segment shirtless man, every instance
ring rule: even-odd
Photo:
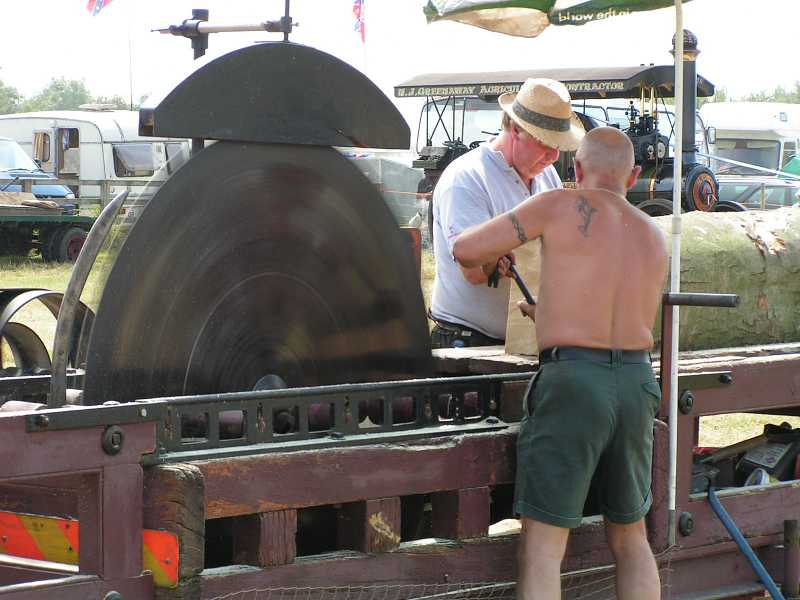
[[[585,500],[591,490],[605,517],[607,538],[617,564],[617,595],[623,600],[648,600],[660,598],[658,570],[646,537],[644,518],[651,504],[652,422],[660,403],[660,392],[649,361],[654,323],[667,270],[666,238],[649,217],[628,203],[624,195],[639,175],[629,139],[617,129],[605,127],[591,130],[580,145],[575,160],[577,190],[550,190],[529,199],[514,209],[462,234],[454,244],[454,258],[465,267],[477,266],[539,236],[542,240],[540,292],[537,307],[520,307],[535,320],[540,348],[540,368],[530,384],[519,434],[515,509],[522,517],[518,598],[529,600],[560,600],[560,569],[570,528],[580,525]]]

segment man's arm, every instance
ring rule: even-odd
[[[439,185],[434,193],[434,199],[435,205],[438,209],[438,217],[441,223],[441,229],[445,237],[448,249],[452,255],[452,246],[459,233],[478,223],[483,223],[491,218],[488,200],[480,191],[471,186],[465,186],[452,183]],[[461,273],[465,280],[472,285],[485,285],[490,277],[498,268],[498,256],[488,258],[481,263],[467,267],[459,265]],[[505,276],[505,271],[500,267],[500,274]]]
[[[495,257],[504,255],[526,242],[541,236],[552,211],[553,202],[562,191],[558,190],[543,193],[527,200],[514,209],[496,217],[485,223],[470,228],[458,236],[453,247],[453,256],[463,268],[470,268],[483,264]]]

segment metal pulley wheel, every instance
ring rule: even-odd
[[[689,211],[694,210],[706,212],[712,212],[719,198],[718,189],[718,184],[713,172],[705,166],[697,164],[693,166],[688,172],[685,177],[685,187],[683,197],[683,209]]]
[[[266,379],[283,380],[289,387],[408,378],[429,375],[431,356],[420,285],[405,240],[376,189],[345,157],[328,147],[219,142],[200,152],[167,181],[141,213],[109,272],[88,347],[84,397],[85,404],[168,396],[254,390]]]
[[[40,289],[18,288],[14,289],[0,289],[0,341],[7,344],[15,366],[4,365],[0,355],[0,376],[15,376],[49,374],[51,366],[50,355],[38,332],[27,325],[14,320],[18,313],[29,306],[41,304],[56,318],[62,301],[63,293]],[[76,367],[76,357],[80,350],[77,344],[83,327],[91,325],[91,311],[81,303],[78,307],[77,318],[72,336],[73,344],[69,347],[68,364]]]

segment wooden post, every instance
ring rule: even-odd
[[[393,497],[342,504],[338,520],[338,544],[341,549],[350,549],[368,553],[384,552],[399,547],[401,527],[400,517],[401,513],[401,503],[399,497]]]
[[[296,555],[297,510],[280,510],[245,516],[235,518],[233,524],[233,560],[235,564],[244,564],[262,567],[276,566],[294,563]]]
[[[800,522],[796,519],[784,521],[784,576],[781,588],[786,599],[789,600],[800,598]]]
[[[487,535],[490,517],[490,487],[476,487],[465,489],[432,494],[432,528],[434,537],[439,537],[451,539],[465,539],[483,536]]]
[[[204,482],[202,474],[195,466],[187,464],[170,464],[149,467],[144,472],[143,524],[145,528],[172,532],[177,536],[179,548],[178,587],[174,589],[158,588],[156,593],[159,598],[184,599],[200,598],[199,576],[204,567],[205,555],[205,529]]]

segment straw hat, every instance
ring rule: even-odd
[[[542,78],[530,78],[525,81],[518,93],[503,93],[498,100],[500,106],[516,124],[544,144],[562,151],[576,150],[585,133],[584,129],[577,117],[573,114],[569,93],[563,84],[555,80]]]

